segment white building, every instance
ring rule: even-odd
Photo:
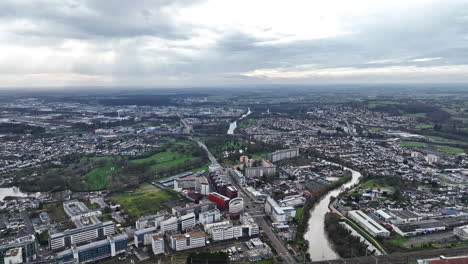
[[[464,225],[466,226],[455,227],[453,231],[455,235],[461,239],[462,240],[468,240],[468,225]]]
[[[285,223],[293,219],[296,213],[296,209],[293,207],[289,206],[283,207],[279,206],[277,202],[272,198],[268,197],[266,202],[265,205],[265,213],[270,216],[273,222],[280,223]]]
[[[176,251],[186,250],[189,249],[203,247],[206,245],[206,236],[204,232],[191,232],[193,233],[179,234],[174,234],[169,237],[170,245],[171,248]]]
[[[162,235],[153,235],[152,238],[151,242],[153,254],[155,255],[162,254],[165,252],[164,245],[164,239]]]
[[[3,262],[6,264],[16,264],[23,263],[22,247],[21,249],[21,247],[17,248],[12,248],[6,251],[4,257]]]
[[[429,163],[439,163],[440,159],[441,158],[437,156],[432,154],[428,154],[425,159],[427,159],[425,160]]]
[[[165,220],[161,222],[160,223],[161,232],[164,234],[164,233],[173,231],[177,231],[178,230],[177,219],[178,221],[177,217],[172,217],[170,218]]]
[[[349,211],[348,214],[349,217],[356,222],[364,229],[374,236],[388,237],[390,236],[390,232],[378,223],[363,212],[360,210],[356,210],[354,211]]]
[[[180,222],[181,226],[181,230],[184,231],[195,226],[196,224],[195,214],[193,213],[189,213],[189,214],[181,216],[178,218],[178,222]]]
[[[219,209],[216,208],[205,212],[201,212],[199,215],[199,223],[203,225],[204,225],[216,222],[220,220],[220,214],[221,216]]]

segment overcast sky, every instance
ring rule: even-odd
[[[332,83],[401,83],[468,82],[468,1],[371,0],[367,1],[269,0],[37,0],[0,0],[0,87],[69,86],[81,85],[171,87],[267,84],[272,83],[309,84]]]

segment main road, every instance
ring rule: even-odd
[[[273,232],[271,225],[268,224],[263,213],[263,207],[259,206],[257,201],[256,201],[246,194],[242,186],[238,185],[235,180],[232,176],[233,174],[232,169],[228,168],[229,169],[223,168],[227,173],[232,183],[239,191],[239,196],[243,198],[246,204],[250,206],[254,218],[259,226],[267,236],[278,255],[285,259],[286,263],[295,264],[299,262],[293,257],[285,246],[283,242],[278,239],[278,238]],[[213,166],[219,167],[221,170],[221,167],[219,163],[209,150],[204,143],[191,137],[189,138],[195,142],[206,151],[207,155],[211,162]],[[191,128],[184,119],[180,117],[182,124],[185,126],[186,130],[191,132]],[[250,108],[248,113],[250,115]]]

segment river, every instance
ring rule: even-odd
[[[309,243],[309,253],[312,261],[319,261],[335,259],[339,258],[339,257],[328,240],[324,227],[324,221],[325,215],[329,210],[328,206],[330,202],[332,196],[335,197],[339,194],[345,189],[354,185],[358,182],[362,175],[358,171],[351,170],[352,174],[352,179],[348,182],[343,185],[339,188],[331,191],[321,199],[312,210],[308,224],[308,229],[304,236],[304,237]]]
[[[41,194],[39,193],[27,193],[23,192],[17,187],[3,187],[5,188],[0,188],[0,201],[3,201],[5,197],[9,196],[18,197],[36,197]]]
[[[237,121],[239,121],[246,117],[252,113],[250,109],[249,107],[247,113],[243,115],[238,119],[235,121],[231,123],[230,124],[229,128],[227,132],[227,134],[231,135],[235,133],[234,132],[237,127]]]

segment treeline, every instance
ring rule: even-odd
[[[229,129],[229,123],[227,122],[219,122],[221,123],[209,124],[198,124],[193,126],[194,131],[195,133],[208,134],[226,134],[228,129]]]
[[[8,133],[15,134],[40,134],[45,132],[45,130],[43,127],[27,125],[27,124],[4,123],[0,123],[0,134],[10,134]]]
[[[204,251],[206,252],[194,252],[189,255],[186,262],[188,264],[221,264],[228,263],[228,254],[224,252],[210,252]]]
[[[451,118],[451,114],[435,106],[430,105],[421,103],[409,103],[407,104],[384,104],[375,106],[372,110],[383,112],[386,112],[392,115],[401,115],[401,111],[412,114],[419,113],[425,113],[427,119],[432,121],[436,123],[443,123],[449,120]]]
[[[332,243],[334,248],[340,257],[345,258],[357,257],[366,255],[367,247],[365,243],[361,241],[359,237],[352,235],[352,232],[345,227],[340,223],[340,217],[334,213],[328,212],[325,216],[325,230],[329,239],[330,239]]]

